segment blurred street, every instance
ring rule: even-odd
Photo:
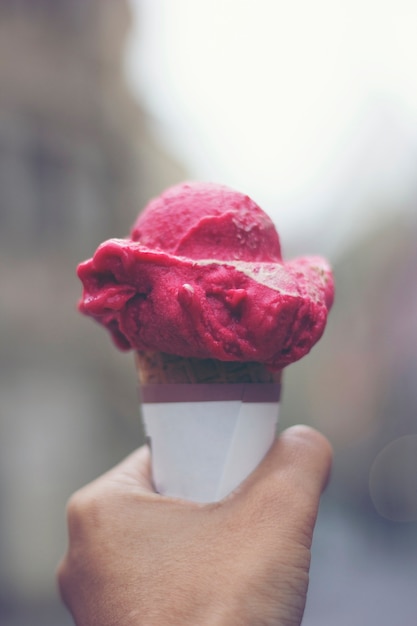
[[[161,101],[152,108],[161,83],[156,56],[145,74],[148,86],[155,80],[155,91],[142,100],[126,77],[126,50],[144,50],[133,46],[131,33],[158,48],[172,33],[161,2],[150,24],[149,1],[130,3],[126,0],[24,0],[0,3],[0,337],[0,626],[69,626],[72,621],[58,598],[54,572],[66,546],[65,504],[72,492],[111,467],[143,441],[132,354],[118,352],[103,329],[76,311],[82,288],[76,276],[77,263],[91,256],[103,239],[126,236],[137,214],[151,198],[170,185],[186,179],[214,176],[219,183],[235,185],[236,172],[223,165],[244,147],[229,144],[222,133],[224,154],[216,160],[212,141],[198,132],[197,118],[205,111],[186,99],[182,113],[174,94],[174,63]],[[263,176],[256,152],[248,152],[252,179],[241,173],[251,190],[260,189],[256,200],[273,218],[282,235],[284,255],[326,254],[335,269],[336,299],[324,337],[309,356],[285,370],[280,429],[302,421],[319,429],[331,440],[335,453],[333,475],[322,505],[314,541],[310,588],[303,626],[415,626],[417,618],[417,190],[417,114],[411,102],[408,117],[389,95],[375,99],[367,114],[358,116],[353,137],[341,134],[337,161],[333,152],[322,154],[319,167],[313,150],[292,154],[294,170],[273,174],[286,164],[285,154],[272,153],[270,177]],[[264,110],[256,99],[251,117],[235,127],[223,109],[224,124],[243,137],[247,125],[257,129]],[[391,73],[415,84],[417,79],[403,68],[390,68]],[[284,129],[292,98],[288,102],[276,128]],[[309,101],[298,101],[298,113],[308,117]],[[215,93],[209,92],[206,99],[217,112]],[[277,186],[277,195],[270,196],[271,178]],[[248,65],[248,82],[257,69]],[[235,95],[233,81],[225,86]],[[195,29],[202,24],[194,13]],[[301,59],[293,72],[304,67]]]

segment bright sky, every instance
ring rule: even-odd
[[[193,179],[214,180],[245,191],[271,215],[283,236],[293,236],[296,229],[320,234],[331,222],[333,244],[356,231],[355,222],[365,223],[407,198],[417,173],[417,0],[234,0],[131,0],[137,18],[128,48],[127,71],[132,86],[154,118],[156,132],[185,163]]]

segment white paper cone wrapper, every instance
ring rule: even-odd
[[[143,418],[146,433],[150,439],[152,454],[152,469],[155,488],[161,494],[189,499],[198,502],[210,502],[220,500],[236,488],[257,466],[269,449],[275,437],[279,411],[279,384],[250,384],[191,385],[146,385],[141,389]]]

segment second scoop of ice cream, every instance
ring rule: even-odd
[[[204,183],[186,183],[171,188],[149,203],[134,225],[130,238],[109,240],[100,245],[93,258],[79,265],[78,273],[84,287],[79,309],[108,328],[117,346],[122,349],[154,350],[186,357],[211,358],[227,361],[257,361],[273,369],[280,369],[305,355],[322,335],[333,299],[334,287],[330,267],[322,257],[305,257],[286,262],[282,260],[278,235],[270,218],[247,196],[223,186]]]

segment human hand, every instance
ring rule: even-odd
[[[58,579],[62,597],[79,626],[299,626],[304,611],[308,582],[311,542],[321,493],[328,479],[332,454],[329,442],[316,431],[304,426],[295,426],[281,433],[262,463],[239,489],[221,502],[210,504],[198,504],[155,494],[151,483],[149,448],[142,447],[113,469],[71,496],[68,509],[69,549],[58,569]]]

